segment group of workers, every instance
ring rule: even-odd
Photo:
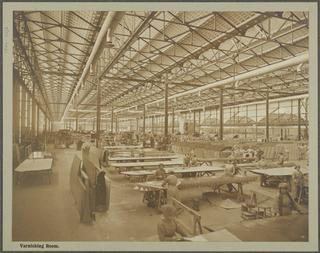
[[[183,162],[185,167],[189,167],[196,166],[197,164],[197,158],[193,149],[191,151],[186,153],[184,157]]]

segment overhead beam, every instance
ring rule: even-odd
[[[41,71],[42,74],[54,75],[59,76],[69,76],[76,77],[78,76],[74,73],[69,73],[54,71]]]
[[[95,62],[101,52],[101,47],[102,47],[104,43],[105,37],[112,24],[113,19],[117,16],[117,12],[108,12],[108,15],[105,20],[98,35],[94,45],[85,66],[80,78],[71,95],[62,115],[61,120],[62,122],[65,117],[68,110],[70,109],[71,103],[74,98],[74,97],[79,90],[82,84],[85,80],[86,78],[91,65]]]
[[[168,78],[166,77],[165,85],[164,96],[165,100],[164,113],[165,113],[164,118],[164,136],[167,137],[168,135]]]
[[[141,83],[161,84],[163,84],[165,83],[161,81],[147,80],[133,78],[129,78],[115,77],[106,76],[102,78],[113,80],[125,81],[129,81]],[[200,85],[189,83],[184,83],[186,82],[181,83],[177,82],[172,82],[169,84],[184,86],[198,87],[202,85]]]
[[[145,19],[136,30],[132,33],[130,37],[124,44],[121,48],[113,58],[107,66],[105,66],[103,70],[100,73],[98,78],[103,78],[105,75],[123,55],[126,50],[136,41],[137,37],[145,28],[156,14],[158,12],[152,11]],[[118,96],[108,102],[111,102],[119,96]]]
[[[223,104],[223,89],[220,90],[219,108],[219,116],[220,114],[219,123],[219,139],[222,140],[223,140],[223,135],[224,123],[224,119],[223,115],[224,117]]]
[[[216,88],[221,87],[233,82],[240,81],[262,75],[296,65],[300,64],[301,63],[307,62],[309,58],[309,54],[307,53],[303,53],[303,54],[272,64],[250,71],[237,75],[233,77],[227,78],[216,82],[210,83],[194,89],[178,93],[169,97],[169,99],[177,98],[183,96],[199,92],[212,88]],[[146,104],[149,105],[157,103],[164,101],[164,98],[157,100]]]

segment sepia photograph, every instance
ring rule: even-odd
[[[10,102],[3,105],[11,107],[8,151],[9,166],[5,170],[11,177],[2,176],[4,181],[9,181],[10,230],[4,233],[19,250],[63,250],[63,242],[97,243],[101,242],[152,243],[180,245],[215,245],[207,243],[228,243],[236,248],[243,243],[308,243],[318,237],[310,221],[311,205],[317,208],[318,170],[316,160],[310,166],[311,152],[319,152],[309,143],[317,140],[317,125],[312,124],[317,116],[317,82],[313,68],[317,68],[317,52],[310,49],[311,36],[316,36],[317,22],[311,23],[311,8],[318,5],[304,4],[292,7],[267,9],[260,6],[246,8],[245,3],[235,4],[238,9],[204,8],[183,8],[183,2],[161,8],[126,7],[100,8],[75,2],[65,7],[63,3],[52,3],[47,7],[34,3],[25,8],[17,3],[11,6],[10,18],[6,21],[8,36],[4,46],[11,58],[10,71],[2,70],[12,80],[5,84],[12,92],[3,94]],[[317,222],[318,210],[313,208],[313,215]],[[308,195],[312,180],[313,198]]]

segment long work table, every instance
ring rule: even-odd
[[[165,161],[139,162],[118,163],[114,162],[115,163],[109,163],[110,167],[114,168],[120,172],[124,170],[128,171],[137,168],[149,169],[153,169],[157,167],[161,164],[164,166],[182,166],[183,164],[183,162],[179,160],[174,160],[170,161]]]
[[[36,159],[27,159],[25,160],[14,170],[16,174],[17,178],[17,184],[19,184],[27,174],[46,174],[48,177],[49,183],[51,183],[52,167],[53,159],[49,158],[40,158]]]
[[[289,183],[290,185],[290,180],[292,176],[295,171],[294,167],[277,167],[277,168],[257,169],[255,169],[251,170],[252,173],[257,174],[261,176],[261,186],[268,186],[277,184],[280,182],[285,181]],[[307,169],[301,168],[301,171],[304,175],[308,173]]]
[[[215,166],[195,166],[197,167],[177,168],[165,168],[165,173],[168,174],[180,174],[185,177],[197,177],[206,175],[210,176],[211,175],[215,175],[216,172],[219,172],[224,171],[224,168]],[[136,177],[141,179],[141,181],[146,181],[147,177],[155,174],[155,170],[139,170],[135,171],[124,171],[120,173],[122,174],[129,177],[129,178]]]
[[[256,160],[256,158],[248,157],[239,157],[241,158],[233,157],[219,157],[217,158],[197,158],[197,161],[201,164],[212,165],[214,161],[215,162],[228,162],[230,161],[240,163],[244,163],[251,162],[255,160]]]
[[[178,200],[182,202],[188,199],[198,197],[207,192],[220,192],[222,187],[227,185],[230,191],[234,192],[238,194],[238,200],[243,200],[243,184],[251,182],[256,180],[257,176],[223,176],[216,176],[192,178],[179,179],[180,183],[178,187],[180,200]],[[151,207],[160,208],[163,204],[167,203],[167,187],[161,179],[160,181],[150,181],[137,183],[133,189],[138,191],[143,192],[143,202]]]
[[[170,155],[166,156],[151,156],[133,157],[119,157],[121,156],[115,157],[109,157],[108,160],[110,162],[128,162],[126,161],[135,162],[152,161],[164,161],[171,160],[179,158],[179,156],[175,155]]]
[[[53,158],[53,157],[52,153],[44,151],[34,151],[36,152],[32,152],[28,157],[30,159],[38,159]]]
[[[143,146],[141,145],[119,145],[117,146],[104,146],[104,149],[107,150],[124,150],[139,149],[143,149]]]

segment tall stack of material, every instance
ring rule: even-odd
[[[75,201],[77,209],[79,213],[80,217],[80,221],[84,223],[91,223],[93,220],[93,212],[92,207],[90,204],[90,192],[89,181],[87,175],[82,171],[81,170],[81,161],[79,157],[75,156],[72,164],[70,176],[70,185],[71,191]]]
[[[88,176],[89,183],[91,195],[90,193],[90,202],[93,207],[95,211],[106,211],[109,209],[110,199],[111,183],[110,179],[106,176],[105,172],[99,166],[99,161],[98,156],[90,154],[90,150],[94,147],[87,147],[82,151],[83,163],[83,169]]]

